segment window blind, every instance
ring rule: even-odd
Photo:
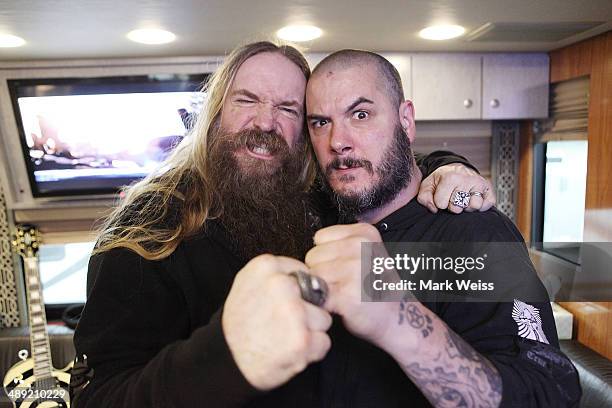
[[[574,79],[557,83],[552,85],[550,99],[550,119],[544,124],[543,131],[539,136],[538,142],[546,142],[554,140],[586,140],[588,127],[588,114],[589,86],[590,82],[588,76]]]

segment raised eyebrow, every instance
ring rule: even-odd
[[[364,97],[358,97],[355,101],[348,106],[345,112],[346,113],[350,113],[354,108],[363,103],[374,104],[374,102]]]
[[[306,116],[308,121],[315,120],[325,120],[330,121],[331,119],[330,117],[321,115],[314,114],[310,114]]]

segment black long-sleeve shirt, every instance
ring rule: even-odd
[[[431,213],[416,201],[412,201],[375,224],[385,243],[417,242],[440,243],[476,243],[479,248],[486,243],[493,243],[494,248],[490,255],[499,257],[500,247],[508,252],[503,254],[503,265],[499,267],[488,265],[486,274],[509,272],[513,275],[508,281],[514,287],[506,287],[506,292],[518,297],[515,302],[422,302],[478,352],[494,364],[502,380],[502,407],[563,407],[578,406],[581,392],[577,371],[569,359],[560,351],[551,307],[543,286],[536,276],[521,234],[510,220],[495,208],[483,213],[477,212],[454,215],[448,212]],[[430,406],[429,402],[402,370],[395,360],[378,348],[349,334],[336,320],[331,330],[333,350],[322,364],[322,382],[335,384],[325,397],[333,407],[412,407]],[[516,317],[515,306],[533,308],[539,312],[540,322],[533,322],[545,335],[545,341],[535,341],[533,332],[521,329],[523,322],[520,316]],[[343,367],[341,379],[337,379],[339,367]]]
[[[75,335],[75,345],[78,356],[87,355],[86,364],[93,369],[93,377],[73,402],[74,407],[107,407],[274,406],[313,407],[324,406],[397,406],[401,401],[427,402],[402,372],[394,374],[388,367],[400,368],[385,354],[351,336],[337,323],[331,331],[332,348],[322,363],[312,364],[286,384],[268,393],[259,392],[247,382],[237,367],[223,335],[220,319],[224,302],[236,274],[246,262],[231,251],[230,239],[215,221],[210,221],[199,235],[181,243],[172,255],[162,261],[148,261],[126,249],[117,249],[91,257],[89,271],[91,289],[87,303]],[[496,365],[504,380],[504,397],[507,401],[513,392],[524,396],[530,401],[540,401],[539,394],[554,401],[561,401],[552,390],[561,383],[536,369],[521,371],[522,365],[530,362],[517,358],[517,345],[512,346],[504,352],[511,363]],[[525,386],[521,378],[525,373],[543,387],[519,388]],[[456,160],[444,161],[434,156],[440,166]]]

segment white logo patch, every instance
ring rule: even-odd
[[[542,322],[540,316],[539,309],[523,302],[515,299],[512,312],[512,316],[518,326],[518,335],[525,338],[549,344],[549,343],[542,329]]]

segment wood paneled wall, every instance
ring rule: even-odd
[[[551,83],[588,75],[590,76],[590,87],[588,129],[588,151],[587,180],[584,228],[584,241],[612,241],[612,30],[591,39],[554,51],[550,52],[551,70]],[[612,302],[589,302],[577,303],[569,302],[562,305],[575,315],[577,338],[580,342],[611,359],[612,359]]]
[[[533,168],[533,146],[534,142],[533,125],[533,121],[522,121],[520,131],[519,156],[519,173],[517,195],[518,203],[516,215],[516,223],[525,241],[531,241],[532,200]]]
[[[612,359],[612,302],[559,302],[561,306],[574,315],[574,325],[573,330],[575,334],[575,338],[581,343],[586,345],[609,359]]]

